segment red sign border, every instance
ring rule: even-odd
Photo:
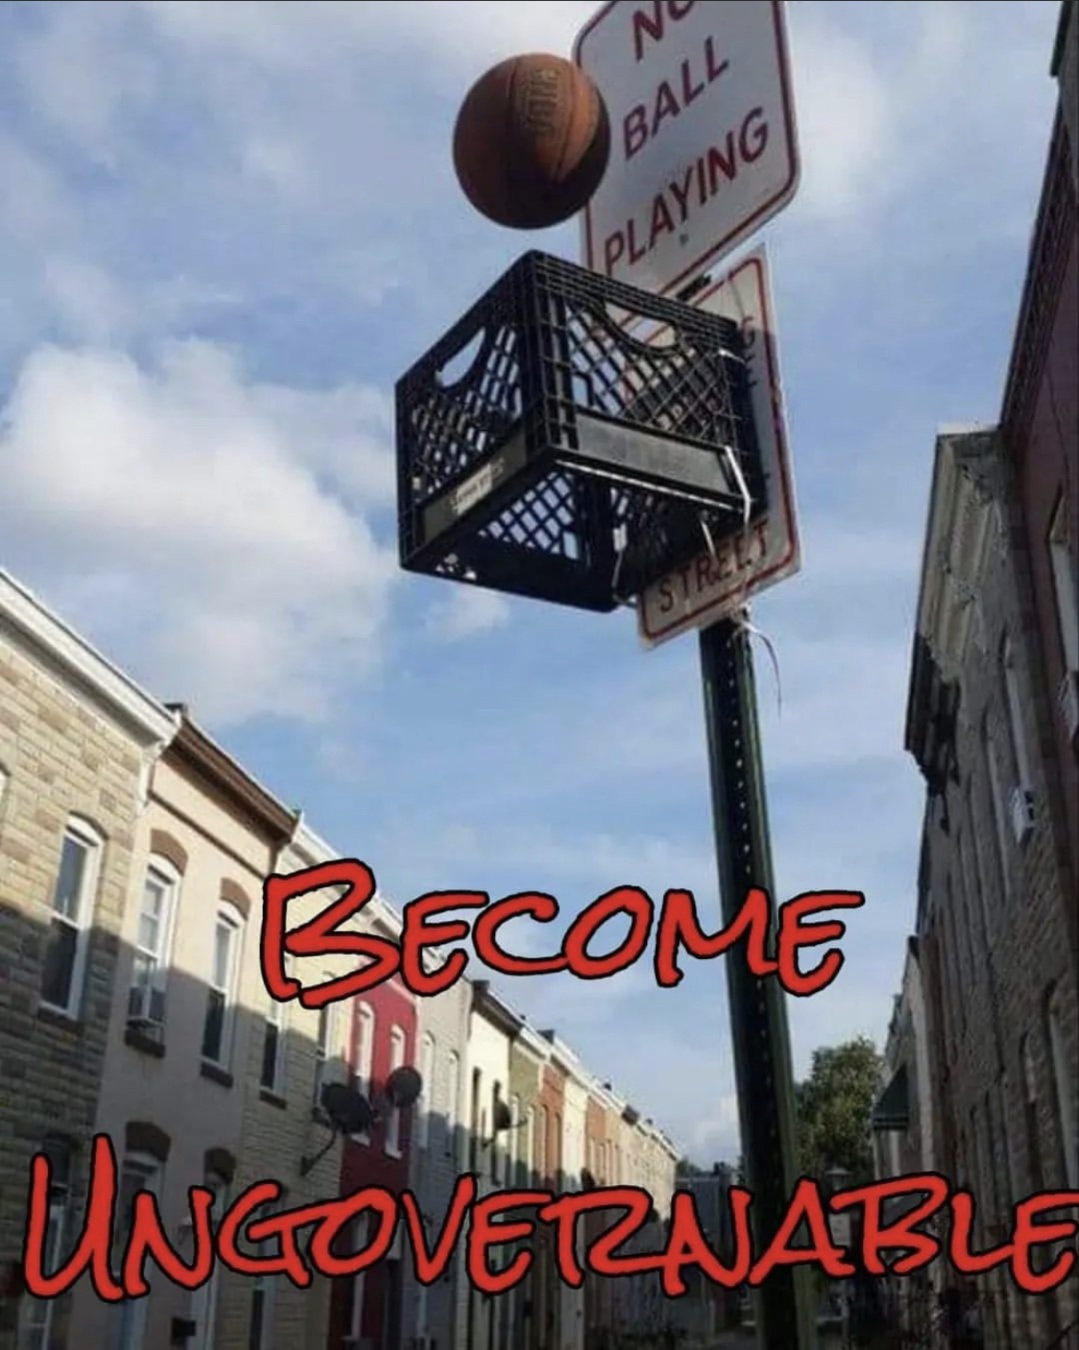
[[[790,56],[783,10],[784,0],[769,0],[772,6],[773,21],[780,72],[784,119],[789,157],[789,172],[783,187],[744,221],[715,244],[656,293],[664,296],[689,281],[723,250],[729,251],[763,223],[760,218],[773,216],[792,199],[799,182],[801,166],[794,119]],[[573,60],[581,67],[581,48],[586,39],[620,0],[609,0],[581,30],[574,41]],[[584,220],[588,269],[595,271],[591,213],[589,203],[584,206]]]
[[[783,491],[783,512],[787,525],[788,547],[781,558],[757,575],[746,595],[754,594],[762,589],[762,583],[775,573],[787,566],[798,551],[800,542],[797,525],[789,450],[785,429],[785,418],[775,352],[775,335],[770,292],[761,258],[749,256],[693,299],[699,304],[727,284],[734,283],[739,274],[748,268],[756,271],[764,323],[765,349],[772,400],[773,419]],[[690,631],[704,626],[699,618],[727,602],[741,591],[741,586],[735,585],[711,600],[702,609],[680,614],[668,624],[652,631],[647,627],[647,609],[642,596],[638,609],[640,634],[649,643],[659,643],[669,636],[677,636],[672,630]]]

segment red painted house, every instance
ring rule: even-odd
[[[393,1070],[403,1065],[416,1065],[416,1008],[413,996],[394,978],[346,1004],[349,1020],[349,1065],[353,1087],[372,1103],[378,1116],[366,1135],[346,1137],[342,1154],[341,1193],[376,1184],[396,1192],[407,1190],[409,1178],[409,1151],[413,1110],[394,1111],[383,1097],[384,1086]],[[354,1278],[336,1281],[331,1301],[329,1350],[397,1350],[402,1342],[402,1297],[405,1250],[398,1239],[388,1258]],[[379,924],[391,938],[399,938],[399,931],[388,914]],[[366,1241],[362,1227],[351,1235],[349,1250],[355,1251]]]

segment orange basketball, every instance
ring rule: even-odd
[[[458,114],[453,139],[454,166],[462,189],[475,208],[499,225],[520,229],[541,229],[560,223],[580,211],[597,188],[606,169],[610,150],[610,127],[605,103],[592,80],[571,61],[548,54],[528,54],[509,59],[490,69],[470,90]]]

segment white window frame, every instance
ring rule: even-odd
[[[261,1271],[253,1279],[251,1294],[251,1311],[248,1325],[247,1350],[273,1350],[278,1280],[280,1276]],[[287,1193],[283,1187],[280,1196],[255,1212],[259,1218],[268,1218],[287,1209]],[[262,1258],[275,1256],[279,1239],[271,1237],[264,1240],[256,1249]],[[257,1341],[253,1341],[254,1323],[254,1306],[256,1297],[261,1297],[262,1303],[261,1325]]]
[[[286,1085],[286,1060],[285,1045],[288,1026],[287,1004],[270,996],[268,1000],[267,1010],[263,1020],[264,1041],[259,1066],[259,1090],[284,1098]],[[277,1039],[273,1067],[272,1081],[267,1083],[264,1077],[266,1050],[266,1040],[269,1036],[271,1028],[275,1031]],[[292,973],[291,961],[287,953],[284,958],[284,971],[286,978],[290,978]]]
[[[361,1001],[357,1004],[354,1016],[354,1035],[358,1042],[356,1059],[352,1075],[352,1086],[355,1091],[362,1095],[370,1102],[373,1070],[373,1051],[376,1028],[376,1013],[367,1001]],[[355,1142],[370,1143],[370,1131],[360,1131],[350,1136]]]
[[[1079,671],[1079,596],[1076,578],[1076,559],[1069,537],[1065,494],[1061,493],[1051,519],[1048,536],[1048,542],[1063,661],[1066,672]]]
[[[152,963],[150,979],[146,987],[149,991],[149,998],[137,997],[145,987],[137,982],[134,966],[128,1001],[128,1020],[138,1018],[161,1024],[165,1021],[168,975],[182,878],[177,868],[168,860],[158,855],[153,855],[149,860],[144,877],[136,919],[136,927],[133,944],[135,954],[149,959]],[[147,886],[151,878],[162,887],[162,912],[158,921],[158,943],[155,951],[141,944],[141,926]],[[158,1017],[154,1016],[154,994],[158,996]]]
[[[328,1003],[319,1010],[318,1026],[315,1043],[315,1068],[313,1088],[313,1105],[321,1111],[321,1093],[324,1086],[331,1081],[330,1072],[335,1056],[338,1026],[337,1018],[338,1004]],[[336,977],[328,973],[323,976],[325,982]]]
[[[461,1087],[461,1055],[455,1050],[451,1050],[448,1055],[448,1073],[446,1112],[446,1154],[452,1158],[455,1166],[459,1164],[460,1156],[460,1145],[458,1141],[458,1132],[460,1121],[459,1107]]]
[[[506,1172],[505,1183],[508,1189],[516,1183],[517,1164],[519,1160],[519,1154],[521,1111],[521,1102],[518,1094],[513,1094],[510,1099],[509,1105],[511,1116],[511,1125],[506,1152]]]
[[[18,1350],[46,1350],[49,1345],[53,1313],[56,1303],[55,1299],[34,1299],[27,1294],[19,1321],[17,1340]],[[51,1185],[43,1256],[46,1271],[51,1274],[58,1269],[70,1203],[70,1180],[61,1186]],[[0,791],[3,785],[3,778],[0,774]],[[69,1152],[68,1159],[69,1173],[71,1157]]]
[[[352,1291],[352,1303],[349,1322],[350,1339],[357,1347],[361,1342],[365,1291],[365,1270],[359,1270],[353,1278]],[[353,1251],[358,1252],[367,1246],[369,1216],[365,1213],[357,1217],[353,1225]]]
[[[425,1150],[429,1147],[431,1119],[435,1103],[435,1082],[436,1044],[434,1036],[429,1032],[425,1032],[422,1037],[421,1046],[420,1069],[422,1085],[421,1096],[418,1104],[417,1143],[418,1149]]]
[[[220,1286],[219,1276],[220,1262],[215,1261],[210,1278],[197,1290],[193,1291],[190,1307],[190,1316],[197,1322],[195,1338],[189,1343],[189,1350],[214,1350],[216,1339],[216,1324]],[[203,1185],[214,1191],[214,1199],[210,1214],[211,1225],[215,1233],[228,1208],[230,1184],[223,1176],[212,1174],[204,1175]]]
[[[393,1105],[385,1117],[384,1152],[389,1156],[399,1159],[402,1155],[400,1137],[401,1133],[402,1110]],[[395,1070],[406,1064],[407,1046],[407,1038],[404,1029],[397,1024],[392,1024],[389,1037],[389,1063],[387,1073],[387,1079]]]
[[[202,1054],[203,1061],[227,1070],[231,1062],[235,1028],[235,1015],[237,1003],[237,991],[245,924],[243,916],[237,908],[222,900],[215,913],[215,922],[208,983],[209,989],[224,996],[222,1019],[221,1041],[218,1058]],[[213,962],[216,951],[217,928],[223,923],[232,930],[233,936],[230,943],[226,984],[222,987],[215,984],[213,976]],[[206,1017],[209,1013],[209,998],[207,998]],[[202,1034],[205,1038],[205,1020]]]
[[[84,849],[85,858],[81,881],[75,901],[75,914],[73,918],[60,914],[56,907],[61,872],[59,864],[50,905],[49,934],[59,924],[75,931],[75,944],[66,1002],[62,1004],[54,1003],[42,995],[40,1004],[72,1019],[77,1019],[81,1008],[90,930],[100,878],[104,839],[100,832],[80,816],[70,816],[65,826],[60,854],[60,863],[69,840]]]
[[[115,1343],[115,1350],[142,1350],[145,1338],[148,1302],[146,1297],[122,1301],[118,1306]],[[134,1151],[124,1156],[121,1164],[119,1182],[122,1196],[124,1175],[134,1175],[139,1182],[138,1191],[149,1191],[158,1198],[159,1205],[163,1189],[164,1163],[156,1156]],[[130,1230],[128,1224],[130,1212],[123,1216],[123,1231],[126,1237]]]

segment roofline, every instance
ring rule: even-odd
[[[176,734],[177,718],[166,706],[152,696],[62,619],[33,592],[4,569],[0,569],[0,632],[7,630],[32,657],[42,661],[67,682],[88,694],[111,718],[119,723],[143,746],[168,744]]]
[[[279,848],[291,842],[295,833],[299,813],[286,807],[241,766],[238,762],[191,719],[184,705],[170,705],[180,718],[179,728],[166,754],[205,778],[221,790],[231,802],[245,810]]]

